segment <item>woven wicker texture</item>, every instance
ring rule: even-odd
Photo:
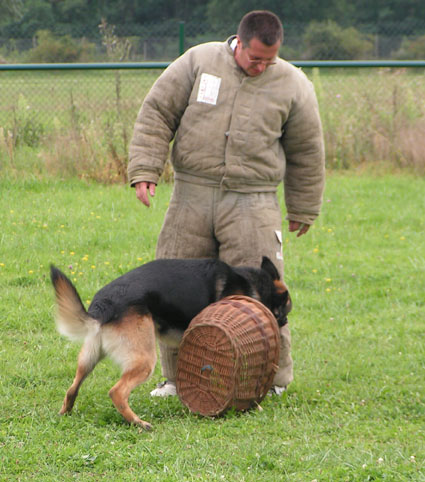
[[[222,414],[231,407],[237,410],[246,410],[260,403],[272,385],[274,375],[278,367],[279,353],[279,330],[275,317],[262,303],[245,296],[230,296],[208,306],[192,320],[182,339],[179,349],[176,385],[179,398],[192,412],[207,416],[214,416]]]

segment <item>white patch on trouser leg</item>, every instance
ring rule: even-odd
[[[282,232],[279,230],[275,230],[275,234],[279,242],[280,246],[280,251],[277,251],[276,254],[276,259],[281,260],[283,260],[283,256],[282,241]]]

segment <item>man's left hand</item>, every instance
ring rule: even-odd
[[[298,222],[299,221],[289,221],[289,231],[292,232],[297,232],[297,237],[299,237],[303,235],[309,231],[310,225]]]

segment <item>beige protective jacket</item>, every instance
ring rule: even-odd
[[[301,70],[280,58],[257,77],[249,77],[237,66],[230,44],[232,37],[225,42],[215,42],[199,45],[189,50],[169,66],[156,81],[143,103],[137,118],[131,143],[128,175],[131,185],[141,181],[158,182],[168,155],[170,142],[174,139],[171,157],[176,179],[219,186],[223,189],[241,192],[259,192],[274,191],[283,179],[288,219],[311,224],[320,212],[324,182],[324,144],[318,106],[313,86]]]

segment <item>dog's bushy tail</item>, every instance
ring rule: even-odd
[[[94,335],[99,331],[100,327],[99,322],[90,316],[87,312],[76,289],[68,277],[52,264],[50,270],[51,280],[55,291],[56,297],[57,309],[55,321],[59,332],[72,340],[83,340],[89,335]]]

